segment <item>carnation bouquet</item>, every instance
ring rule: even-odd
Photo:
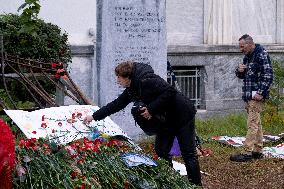
[[[144,189],[172,189],[192,188],[186,177],[182,176],[172,168],[168,166],[167,162],[157,158],[156,154],[146,154],[113,122],[108,118],[100,122],[94,122],[89,125],[83,125],[81,118],[98,109],[97,107],[89,106],[65,106],[63,107],[53,107],[31,112],[26,112],[19,110],[6,110],[7,113],[19,127],[27,137],[17,139],[16,150],[16,165],[13,183],[15,188],[27,189],[36,188],[50,188],[54,189],[65,188],[71,189],[96,188],[109,189],[113,188],[130,189],[135,189],[139,188]]]
[[[109,138],[107,139],[99,138],[92,140],[85,138],[80,140],[74,141],[66,145],[57,145],[46,140],[42,139],[20,139],[16,149],[17,153],[17,164],[16,173],[14,181],[14,188],[103,188],[119,188],[123,189],[138,188],[144,189],[147,188],[152,189],[157,188],[172,188],[176,189],[181,188],[192,188],[186,178],[180,175],[173,169],[169,167],[165,161],[156,159],[156,165],[141,164],[136,166],[129,166],[122,158],[126,154],[133,153],[153,159],[155,158],[136,150],[130,142]]]

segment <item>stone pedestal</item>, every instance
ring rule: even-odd
[[[121,0],[97,0],[97,32],[96,55],[97,79],[98,86],[97,87],[99,106],[103,106],[118,97],[124,89],[120,88],[116,82],[116,77],[114,71],[115,67],[120,63],[127,60],[149,64],[152,66],[156,74],[160,75],[161,77],[166,78],[167,55],[166,40],[165,0],[133,0],[129,1]],[[124,111],[119,112],[111,116],[114,121],[119,125],[130,135],[137,135],[135,129],[135,125],[130,112],[130,106]]]

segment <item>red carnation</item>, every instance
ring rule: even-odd
[[[42,123],[41,126],[43,128],[47,128],[47,124],[46,123]]]
[[[81,118],[82,117],[82,113],[78,112],[77,115],[78,118]]]
[[[68,76],[66,75],[64,75],[60,77],[64,80],[68,80]]]
[[[63,63],[61,61],[59,64],[59,68],[62,69],[63,69]]]
[[[59,79],[60,77],[60,75],[56,73],[54,76],[55,79]]]
[[[12,189],[12,181],[13,179],[12,174],[15,164],[15,140],[10,128],[4,121],[0,119],[0,146],[0,179],[1,187],[7,189]]]
[[[55,68],[54,69],[57,67],[56,63],[51,63],[51,68]]]
[[[67,122],[70,123],[74,123],[75,122],[74,119],[67,119]]]

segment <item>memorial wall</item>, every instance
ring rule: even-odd
[[[166,23],[165,0],[134,0],[130,1],[120,0],[97,0],[97,29],[96,52],[96,79],[97,87],[95,92],[97,95],[97,101],[99,106],[105,105],[119,96],[124,89],[118,87],[114,71],[115,67],[120,63],[124,61],[133,61],[148,64],[152,66],[156,74],[160,75],[161,77],[166,78],[167,47],[166,44]],[[126,109],[111,116],[111,118],[127,132],[131,134],[137,131],[138,127],[135,127],[135,124],[130,112],[131,103]]]

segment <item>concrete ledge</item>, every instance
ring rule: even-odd
[[[171,45],[167,47],[168,55],[185,54],[241,54],[239,49],[238,45],[201,45],[197,46],[185,45]],[[270,45],[264,45],[264,47],[269,51],[267,52],[280,53],[284,53],[284,43],[283,45],[277,44],[275,44]]]
[[[196,119],[204,120],[212,118],[224,117],[232,114],[246,114],[246,113],[245,109],[233,109],[229,110],[209,111],[198,111],[196,115]]]
[[[200,45],[196,46],[186,45],[171,45],[167,47],[167,49],[168,55],[183,54],[241,54],[239,50],[239,49],[238,45]],[[71,49],[72,56],[89,56],[94,55],[94,46],[92,45],[84,45],[76,46],[78,45],[73,45],[72,44]],[[284,53],[284,44],[273,44],[271,45],[264,45],[264,46],[269,52],[276,53]]]

